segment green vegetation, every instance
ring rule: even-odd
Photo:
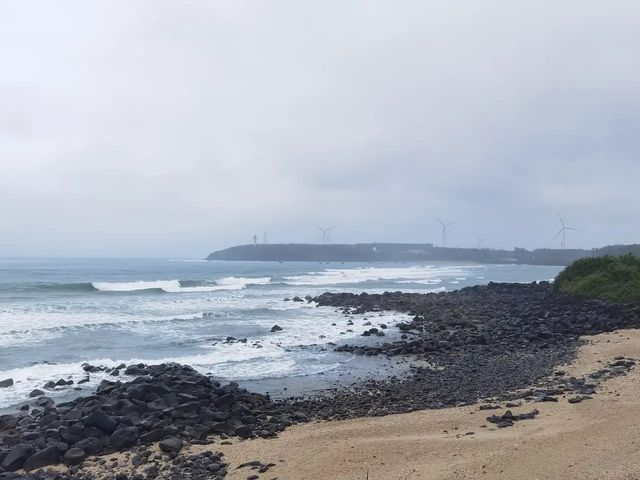
[[[583,258],[576,261],[564,269],[556,278],[554,287],[557,291],[619,303],[623,303],[640,301],[640,258],[630,254],[620,256],[608,256],[592,258]]]

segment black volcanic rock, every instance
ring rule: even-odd
[[[22,443],[13,447],[8,453],[2,462],[1,467],[8,471],[14,471],[20,469],[24,465],[25,461],[35,453],[35,448],[30,444]]]
[[[246,438],[257,436],[270,437],[298,420],[288,413],[290,407],[273,403],[269,397],[247,391],[234,383],[223,385],[199,373],[190,367],[174,364],[137,367],[129,371],[141,371],[145,373],[129,382],[103,381],[94,394],[54,406],[52,400],[44,397],[35,400],[42,404],[41,410],[36,409],[22,422],[14,415],[0,416],[0,444],[12,448],[3,460],[5,469],[18,469],[26,462],[28,468],[37,468],[63,460],[70,465],[80,462],[83,457],[125,450],[139,443],[161,442],[162,448],[175,454],[181,449],[176,446],[186,442],[197,443],[205,441],[210,434],[221,434]],[[271,416],[277,413],[279,421],[274,423]]]
[[[472,403],[490,397],[492,402],[531,402],[558,397],[586,399],[595,394],[600,382],[628,372],[637,365],[635,359],[618,358],[582,379],[555,373],[555,366],[574,358],[580,335],[640,326],[635,306],[615,306],[552,293],[548,283],[526,285],[494,284],[441,294],[386,293],[381,295],[324,294],[313,299],[320,305],[337,307],[346,313],[391,310],[411,314],[412,321],[387,328],[388,343],[376,336],[384,330],[371,327],[357,345],[342,345],[336,349],[371,356],[381,354],[427,360],[404,376],[358,382],[348,388],[336,389],[312,398],[291,398],[274,403],[269,396],[250,392],[233,382],[224,385],[188,367],[176,364],[123,366],[118,368],[134,378],[102,382],[94,394],[56,405],[46,396],[30,401],[36,406],[27,414],[0,416],[0,459],[5,470],[41,464],[56,457],[72,466],[86,455],[106,454],[142,443],[135,451],[148,450],[146,444],[160,440],[169,458],[174,460],[164,476],[171,478],[192,478],[190,468],[223,479],[227,469],[220,458],[177,454],[177,445],[207,442],[210,435],[271,438],[294,423],[318,419],[334,419],[384,415]],[[508,426],[516,421],[535,418],[536,412],[516,415],[507,412],[494,418],[496,426]],[[137,462],[145,463],[145,454],[136,453]],[[159,476],[159,468],[150,468],[151,475]]]
[[[337,350],[366,355],[385,354],[390,356],[411,354],[428,355],[449,350],[459,352],[477,345],[485,345],[487,351],[497,354],[511,350],[546,351],[576,341],[579,336],[612,331],[618,329],[640,327],[640,318],[632,306],[622,306],[555,293],[548,282],[528,284],[501,284],[491,283],[485,286],[470,287],[447,293],[427,294],[392,292],[377,294],[326,293],[313,299],[320,306],[331,306],[362,314],[367,312],[389,310],[407,313],[413,316],[412,322],[399,324],[398,329],[405,333],[411,332],[416,336],[391,343],[368,345],[343,345]],[[371,328],[365,336],[377,333]]]
[[[121,450],[125,449],[134,445],[138,442],[139,436],[138,431],[136,427],[123,427],[119,428],[112,433],[110,437],[110,442],[113,449],[117,450]]]
[[[91,426],[95,427],[109,434],[113,432],[116,428],[118,424],[117,420],[112,417],[108,415],[102,410],[95,410],[86,418],[85,424]]]
[[[178,453],[183,447],[183,441],[176,437],[170,437],[160,442],[159,445],[160,450],[167,453]]]
[[[56,445],[53,445],[40,450],[28,458],[26,460],[23,465],[24,470],[29,471],[49,465],[57,463],[60,461],[60,451]]]
[[[77,448],[70,448],[64,455],[64,463],[70,466],[77,465],[81,463],[85,460],[86,456],[85,452],[81,449]]]
[[[12,378],[8,378],[0,381],[0,388],[6,388],[11,386],[15,383],[14,382]]]

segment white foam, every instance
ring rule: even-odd
[[[204,344],[182,355],[160,358],[102,358],[88,359],[87,363],[99,366],[114,367],[122,363],[129,364],[143,363],[152,364],[175,362],[190,365],[204,373],[209,373],[229,379],[255,379],[314,373],[314,369],[325,370],[334,367],[326,364],[317,365],[294,359],[307,357],[312,351],[315,359],[317,351],[300,350],[298,346],[307,346],[354,338],[360,335],[365,326],[365,317],[374,324],[386,323],[390,328],[398,322],[411,320],[408,315],[391,312],[381,312],[375,315],[367,314],[349,316],[356,325],[348,326],[346,317],[329,307],[306,307],[299,310],[300,314],[277,320],[284,331],[276,334],[268,332],[274,322],[273,318],[252,318],[251,322],[265,333],[252,338],[246,343],[230,343]],[[0,390],[0,408],[12,406],[26,400],[33,389],[42,387],[47,381],[71,378],[76,382],[87,375],[82,369],[82,362],[63,364],[40,364],[0,371],[0,379],[13,378],[16,383],[11,387]],[[83,386],[93,390],[103,378],[114,379],[104,372],[90,374],[91,381]],[[47,392],[47,396],[60,397],[71,394],[70,388]],[[172,330],[166,334],[176,335],[176,326],[166,325]],[[153,330],[163,335],[162,329],[155,323]],[[291,350],[299,352],[292,358]],[[345,331],[352,328],[352,332]]]
[[[470,273],[469,269],[487,268],[483,266],[443,266],[428,265],[423,266],[392,268],[366,267],[350,269],[328,269],[318,272],[314,272],[304,275],[284,277],[287,284],[301,286],[341,285],[373,281],[382,281],[387,280],[399,283],[411,283],[434,284],[440,283],[444,278],[459,278]]]
[[[433,285],[438,284],[442,282],[442,279],[436,278],[435,279],[413,280],[402,280],[397,282],[397,283],[406,284],[416,284],[429,285]]]
[[[107,292],[129,292],[155,289],[159,290],[172,289],[180,289],[180,284],[179,280],[169,280],[167,281],[147,281],[125,282],[93,282],[92,285],[96,290]]]
[[[183,287],[179,280],[149,281],[123,282],[93,282],[92,286],[97,290],[105,292],[130,292],[150,290],[161,290],[167,293],[188,293],[211,292],[229,290],[241,290],[245,288],[249,285],[263,285],[267,284],[271,281],[270,277],[251,278],[237,277],[226,277],[216,281],[214,285],[210,285],[189,287]]]

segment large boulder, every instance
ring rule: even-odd
[[[159,447],[161,451],[171,454],[172,453],[176,454],[179,453],[183,446],[182,440],[176,437],[171,437],[166,439],[159,442]]]
[[[8,414],[6,415],[0,415],[0,432],[4,431],[5,430],[12,429],[16,427],[18,423],[18,419],[17,417],[13,415]]]
[[[4,459],[1,465],[6,471],[15,471],[21,468],[24,464],[26,460],[34,454],[35,450],[33,446],[25,443],[21,443],[12,448]]]
[[[55,464],[60,461],[60,452],[57,445],[52,445],[37,452],[28,458],[23,465],[24,470],[29,471],[49,465]]]
[[[105,432],[110,434],[114,432],[116,428],[118,422],[112,417],[108,415],[102,410],[96,410],[88,416],[85,422],[88,425],[93,426]]]
[[[110,438],[111,444],[114,449],[118,450],[122,450],[126,448],[130,447],[136,444],[139,438],[138,430],[134,427],[123,427],[125,428],[120,428],[114,431]]]
[[[82,450],[88,455],[95,455],[99,453],[102,449],[104,444],[99,438],[95,437],[88,437],[88,438],[81,440],[73,446]]]
[[[32,390],[29,396],[32,398],[41,397],[45,395],[45,392],[39,389],[36,389]]]
[[[85,452],[79,448],[72,448],[66,452],[64,456],[64,461],[68,466],[72,466],[77,465],[81,463],[85,460],[86,456]]]
[[[0,388],[4,388],[12,386],[14,383],[14,382],[12,378],[7,378],[9,379],[1,380],[0,383]]]
[[[137,376],[145,374],[144,370],[144,366],[142,365],[130,365],[125,369],[125,373],[126,375]]]

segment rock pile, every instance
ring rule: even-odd
[[[77,465],[88,455],[104,454],[128,449],[138,444],[147,444],[162,440],[161,449],[171,455],[177,455],[184,441],[192,443],[205,443],[211,433],[222,437],[237,436],[242,438],[274,436],[287,426],[307,418],[304,414],[282,409],[267,396],[249,392],[233,383],[224,386],[186,366],[171,364],[153,366],[138,365],[127,368],[126,373],[141,375],[131,382],[103,381],[94,395],[79,398],[73,401],[56,405],[47,397],[40,397],[29,414],[0,415],[0,471],[13,471],[22,468],[28,471],[64,461],[69,465]]]
[[[623,328],[640,328],[640,316],[632,306],[619,306],[596,300],[586,300],[573,296],[553,293],[551,284],[545,282],[529,284],[492,284],[470,287],[455,291],[432,294],[390,292],[379,294],[324,293],[313,300],[319,305],[337,307],[348,313],[362,313],[375,311],[390,310],[411,314],[415,318],[410,322],[397,325],[407,338],[397,342],[372,345],[342,345],[336,350],[366,355],[384,354],[389,356],[413,354],[429,356],[437,352],[458,351],[480,346],[487,350],[498,354],[510,350],[547,350],[562,346],[582,335],[591,335]]]

